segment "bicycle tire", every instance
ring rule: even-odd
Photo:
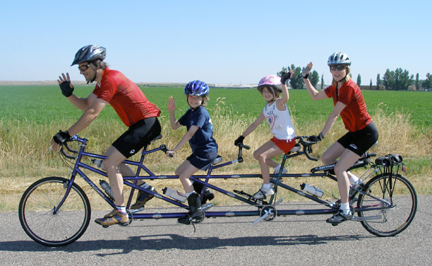
[[[65,201],[57,213],[53,213],[54,208],[59,204],[65,195],[67,185],[71,181],[61,177],[47,177],[37,181],[28,187],[21,198],[19,206],[19,217],[21,225],[27,235],[36,242],[46,246],[62,246],[70,244],[80,238],[86,230],[89,224],[91,216],[91,207],[88,199],[85,193],[78,185],[74,183]]]
[[[386,200],[392,204],[386,209],[357,212],[359,217],[366,217],[381,216],[381,219],[377,219],[361,221],[362,226],[369,232],[376,236],[383,237],[394,236],[405,230],[413,220],[415,216],[417,208],[417,196],[414,188],[410,182],[404,177],[398,174],[392,174],[391,179],[389,173],[378,175],[370,180],[366,185],[363,191],[377,198]],[[360,194],[358,200],[357,208],[381,208],[387,205],[365,194]]]

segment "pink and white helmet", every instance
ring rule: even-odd
[[[277,76],[273,75],[268,75],[264,77],[259,81],[257,89],[262,93],[262,88],[264,87],[268,87],[273,88],[279,92],[280,93],[282,92],[282,88],[281,87],[282,83],[281,82],[281,78]]]

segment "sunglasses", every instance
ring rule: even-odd
[[[78,69],[83,72],[87,70],[90,66],[90,64],[86,64],[88,65],[84,65],[78,66]]]
[[[347,66],[345,65],[333,65],[335,66],[330,66],[330,70],[333,71],[337,71],[335,70],[341,71],[347,68]]]

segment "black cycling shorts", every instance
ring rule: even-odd
[[[159,121],[157,117],[152,117],[150,118],[142,119],[129,127],[127,131],[120,136],[117,140],[113,142],[112,146],[113,146],[122,154],[127,158],[131,157],[135,154],[142,148],[150,143],[150,141],[160,135],[161,131],[161,127]]]
[[[361,130],[354,132],[349,132],[340,138],[337,142],[339,142],[343,147],[352,151],[358,155],[361,156],[371,147],[377,142],[379,136],[378,131],[375,124],[372,122]]]

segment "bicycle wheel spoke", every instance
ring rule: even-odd
[[[57,246],[69,244],[79,238],[84,232],[89,224],[90,216],[90,205],[87,198],[81,188],[73,184],[69,194],[55,214],[54,211],[63,199],[67,190],[63,185],[68,179],[56,177],[51,177],[37,181],[24,193],[20,203],[19,213],[21,224],[26,233],[34,240],[39,243],[49,246]]]
[[[414,218],[417,206],[417,197],[414,189],[408,180],[399,175],[382,174],[375,177],[367,183],[367,189],[371,192],[368,194],[363,194],[359,196],[358,207],[365,210],[358,213],[359,217],[380,217],[376,219],[366,220],[361,222],[365,229],[378,236],[392,236],[401,232],[407,228]],[[391,203],[390,207],[380,200],[384,200]]]

